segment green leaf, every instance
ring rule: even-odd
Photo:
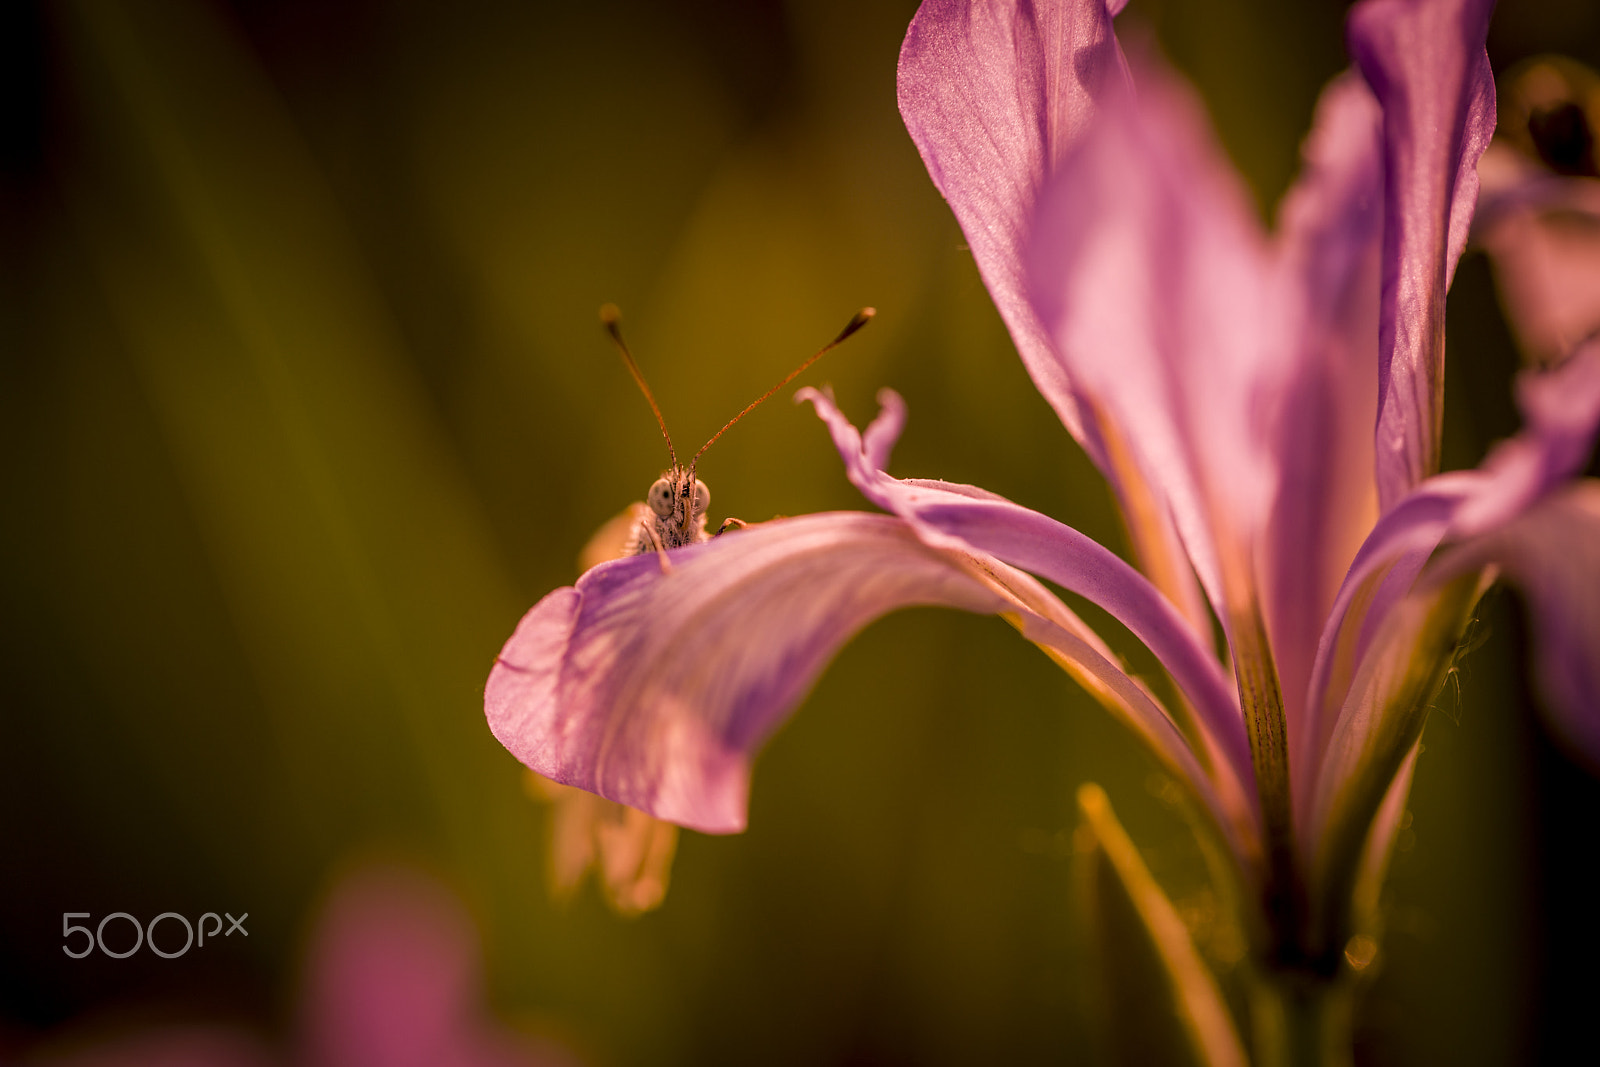
[[[1150,873],[1138,851],[1114,815],[1104,790],[1091,782],[1080,787],[1077,800],[1083,819],[1077,838],[1085,910],[1099,953],[1103,978],[1105,1026],[1113,1061],[1133,1063],[1189,1062],[1215,1067],[1230,1067],[1248,1062],[1238,1031],[1213,973],[1203,960],[1176,909]],[[1166,991],[1165,1005],[1151,999],[1155,990]]]

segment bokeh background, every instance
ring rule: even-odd
[[[666,462],[654,421],[597,326],[596,307],[614,300],[680,445],[690,449],[870,303],[874,325],[811,372],[860,421],[883,384],[903,392],[912,413],[894,470],[980,484],[1124,546],[1103,483],[1033,390],[894,109],[894,58],[914,5],[904,0],[692,0],[574,4],[168,0],[140,2],[9,3],[0,17],[0,597],[0,1060],[157,1022],[225,1020],[270,1037],[290,1026],[307,922],[336,874],[367,855],[404,856],[438,873],[467,902],[485,941],[487,1002],[498,1016],[602,1064],[1077,1062],[1094,1043],[1082,929],[1073,907],[1070,835],[1077,784],[1101,781],[1155,868],[1181,882],[1193,849],[1135,744],[1002,622],[926,610],[889,617],[849,646],[757,764],[749,833],[728,839],[684,834],[665,907],[633,922],[612,916],[592,891],[557,909],[544,890],[545,817],[482,722],[481,685],[495,653],[529,604],[577,575],[576,554],[597,525],[640,496]],[[1600,940],[1585,872],[1600,788],[1547,739],[1528,698],[1518,604],[1496,593],[1482,611],[1486,641],[1438,701],[1389,892],[1391,935],[1358,1020],[1361,1062],[1525,1063],[1585,1034]],[[1121,25],[1143,27],[1198,86],[1266,215],[1290,179],[1317,89],[1344,64],[1338,2],[1134,0]],[[727,435],[702,463],[717,521],[861,506],[814,416],[778,398]],[[1517,364],[1481,256],[1464,261],[1451,302],[1447,454],[1468,466],[1517,424],[1507,387]],[[64,956],[61,913],[249,911],[249,932],[174,960]],[[1587,0],[1502,3],[1489,42],[1496,67],[1550,49],[1600,62],[1600,8]]]

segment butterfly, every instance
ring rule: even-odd
[[[660,409],[621,334],[619,308],[609,303],[600,309],[601,321],[655,415],[668,448],[671,465],[649,488],[644,503],[636,504],[601,530],[585,551],[585,564],[599,561],[590,557],[597,551],[601,559],[658,552],[663,572],[672,569],[666,553],[675,548],[704,541],[747,524],[736,518],[725,519],[714,536],[706,530],[706,514],[710,499],[709,487],[695,476],[698,459],[732,426],[825,355],[867,324],[877,312],[872,307],[861,308],[835,338],[733,417],[696,452],[686,467],[679,461]],[[621,552],[616,550],[619,533],[624,539]]]

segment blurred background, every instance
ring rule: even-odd
[[[545,816],[482,721],[481,683],[526,607],[577,576],[577,552],[599,524],[642,495],[667,461],[653,418],[597,326],[596,308],[613,300],[681,447],[691,449],[871,303],[875,324],[812,371],[860,422],[888,384],[911,408],[895,472],[978,483],[1124,547],[1104,484],[1032,388],[894,109],[895,55],[915,4],[898,0],[692,0],[574,4],[167,0],[6,4],[0,17],[0,597],[0,1060],[155,1023],[223,1021],[272,1039],[292,1023],[310,919],[338,872],[375,855],[431,869],[467,904],[484,942],[485,1001],[496,1016],[598,1064],[1075,1062],[1094,1038],[1069,854],[1075,787],[1100,781],[1155,869],[1181,883],[1194,849],[1137,746],[1045,659],[998,620],[919,610],[882,620],[846,649],[757,765],[748,834],[682,837],[666,905],[633,922],[614,917],[591,889],[558,909],[544,889]],[[1585,1032],[1600,941],[1583,874],[1600,788],[1549,741],[1527,695],[1520,613],[1513,597],[1494,593],[1482,611],[1487,636],[1433,716],[1389,893],[1392,933],[1358,1019],[1361,1063],[1495,1063],[1534,1059]],[[1143,26],[1199,88],[1266,216],[1291,178],[1316,92],[1344,63],[1339,2],[1135,0],[1118,24]],[[718,521],[861,506],[815,417],[780,397],[729,433],[701,464]],[[1518,424],[1507,389],[1517,363],[1481,255],[1463,262],[1451,301],[1447,456],[1465,467]],[[61,914],[249,912],[248,931],[175,959],[64,955]],[[1600,64],[1600,8],[1588,0],[1502,3],[1489,42],[1496,68],[1546,50]]]

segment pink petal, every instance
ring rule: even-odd
[[[1365,82],[1348,72],[1325,88],[1304,151],[1303,173],[1280,207],[1278,254],[1281,301],[1290,319],[1288,355],[1299,368],[1286,391],[1273,438],[1281,469],[1264,544],[1264,606],[1285,709],[1290,748],[1297,764],[1302,748],[1307,687],[1321,631],[1345,572],[1377,517],[1372,434],[1376,414],[1379,260],[1382,221],[1381,114]]]
[[[933,180],[957,216],[983,278],[1037,386],[1070,430],[1098,460],[1104,460],[1080,407],[1069,370],[1058,358],[1028,304],[1023,277],[1023,252],[1034,205],[1057,163],[1090,121],[1096,102],[1108,86],[1124,81],[1127,75],[1105,0],[1066,0],[1060,3],[1018,4],[1009,0],[925,0],[912,21],[899,59],[898,96],[901,113]]]
[[[1123,3],[1088,0],[1019,4],[1005,0],[927,0],[914,18],[901,51],[898,86],[901,113],[933,180],[956,215],[981,274],[1038,389],[1109,480],[1122,508],[1141,566],[1178,605],[1198,634],[1210,634],[1210,620],[1168,512],[1146,483],[1149,475],[1128,457],[1121,427],[1111,424],[1041,324],[1028,297],[1024,260],[1037,202],[1093,118],[1099,102],[1109,94],[1128,90],[1130,78],[1110,21]]]
[[[744,827],[751,755],[800,700],[837,649],[869,622],[890,611],[913,605],[942,605],[980,612],[1000,611],[1006,603],[950,554],[924,545],[906,524],[886,516],[834,512],[775,521],[674,551],[671,574],[650,554],[603,564],[540,601],[521,621],[490,675],[484,701],[492,733],[522,762],[540,775],[585,789],[667,820],[712,833],[738,832]]]
[[[1363,0],[1351,13],[1348,31],[1351,52],[1384,109],[1386,197],[1376,458],[1381,506],[1387,511],[1409,489],[1438,470],[1442,411],[1445,294],[1467,238],[1478,189],[1477,163],[1489,142],[1495,123],[1494,83],[1484,45],[1493,0]]]
[[[302,1006],[306,1063],[314,1067],[525,1067],[573,1062],[562,1050],[529,1042],[491,1022],[482,1004],[481,960],[474,926],[463,908],[442,886],[417,872],[400,867],[372,867],[348,876],[335,887],[314,936]]]
[[[793,708],[837,649],[867,623],[891,610],[914,605],[939,605],[1004,615],[1138,732],[1170,771],[1184,778],[1246,855],[1240,827],[1249,821],[1241,790],[1219,796],[1164,707],[1117,665],[1101,641],[1039,584],[988,556],[928,540],[913,525],[885,515],[834,513],[775,521],[672,552],[672,572],[664,575],[654,555],[603,564],[537,604],[522,621],[490,675],[485,700],[491,730],[513,754],[538,774],[600,794],[654,816],[708,832],[736,832],[745,826],[750,757]]]
[[[1453,472],[1430,479],[1384,515],[1358,553],[1340,591],[1321,638],[1312,677],[1305,738],[1307,766],[1322,766],[1322,753],[1336,725],[1333,715],[1344,707],[1355,670],[1366,658],[1389,615],[1405,600],[1434,551],[1443,543],[1468,541],[1489,535],[1515,521],[1584,467],[1600,428],[1600,342],[1597,338],[1552,372],[1525,372],[1518,381],[1518,399],[1527,423],[1517,436],[1496,446],[1478,470]],[[1308,806],[1314,782],[1306,775],[1296,787],[1297,802]]]
[[[1120,431],[1152,488],[1163,498],[1203,585],[1224,621],[1248,607],[1254,582],[1253,543],[1259,538],[1277,475],[1271,428],[1288,372],[1281,350],[1288,325],[1274,293],[1267,248],[1240,180],[1211,138],[1199,103],[1158,66],[1139,70],[1139,93],[1108,94],[1092,127],[1062,163],[1040,201],[1027,260],[1030,293],[1040,316],[1077,383]]]
[[[904,418],[904,402],[889,389],[879,393],[883,409],[862,437],[825,394],[806,388],[796,398],[811,401],[828,426],[853,484],[877,505],[915,523],[928,540],[991,555],[1094,601],[1126,626],[1154,652],[1201,715],[1200,730],[1223,763],[1218,772],[1253,796],[1253,772],[1243,721],[1227,679],[1211,652],[1198,642],[1172,604],[1141,575],[1113,553],[1063,524],[974,487],[927,481],[902,481],[889,477],[874,463],[885,461]]]

